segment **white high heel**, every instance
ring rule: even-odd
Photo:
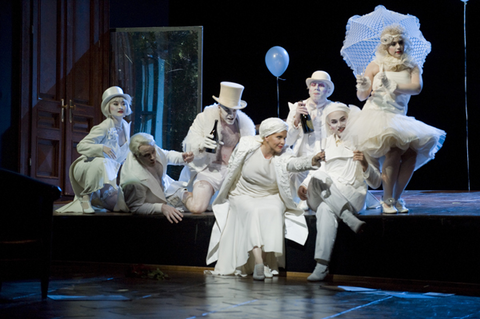
[[[399,198],[395,204],[395,207],[398,211],[400,213],[408,213],[409,211],[409,209],[405,206],[405,202],[401,197],[400,200]]]
[[[390,198],[386,200],[381,202],[382,206],[382,210],[384,214],[395,214],[398,212],[396,208],[395,207],[395,200],[392,198]]]

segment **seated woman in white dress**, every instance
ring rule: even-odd
[[[123,196],[118,192],[119,188],[116,183],[119,168],[125,160],[129,151],[130,125],[123,118],[132,113],[131,106],[131,96],[124,93],[120,87],[114,86],[106,89],[102,96],[101,110],[106,119],[98,125],[93,127],[87,136],[81,140],[77,146],[77,151],[82,155],[73,162],[69,170],[69,176],[75,195],[75,200],[57,210],[57,212],[74,212],[93,213],[97,211],[129,211],[123,200]]]
[[[252,273],[255,280],[264,280],[266,274],[270,277],[270,269],[277,269],[276,258],[282,256],[284,251],[284,237],[304,245],[308,232],[303,210],[297,208],[293,201],[289,181],[289,173],[319,168],[320,154],[298,158],[292,156],[285,144],[288,127],[285,122],[277,118],[269,118],[262,122],[259,129],[260,136],[247,136],[242,138],[232,154],[228,166],[228,173],[213,206],[216,221],[212,230],[207,259],[207,265],[217,261],[213,275],[228,275],[237,274],[244,275]]]
[[[421,75],[422,71],[410,55],[411,45],[408,35],[401,25],[389,25],[382,31],[375,59],[366,68],[365,75],[357,76],[357,97],[362,101],[368,99],[358,116],[351,116],[343,137],[344,141],[352,141],[358,138],[358,149],[372,158],[377,159],[382,172],[383,198],[382,206],[384,213],[408,213],[401,195],[412,177],[413,172],[435,157],[435,153],[442,147],[446,135],[444,131],[431,126],[406,115],[410,97],[421,92],[423,84]]]

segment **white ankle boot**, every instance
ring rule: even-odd
[[[344,223],[348,226],[356,233],[360,233],[363,229],[366,224],[365,222],[358,219],[351,211],[345,210],[342,213],[340,218],[341,218]]]
[[[328,266],[318,263],[317,264],[314,270],[311,275],[307,277],[307,280],[313,282],[318,281],[322,281],[328,274]]]

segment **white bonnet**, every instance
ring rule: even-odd
[[[342,111],[347,113],[347,115],[350,111],[350,108],[346,105],[340,102],[333,102],[328,105],[323,112],[324,117],[325,115],[325,120],[329,114],[334,112],[337,111]]]
[[[272,117],[273,118],[269,118],[262,121],[259,128],[259,136],[263,138],[275,133],[278,133],[284,131],[288,131],[288,127],[287,123],[282,120],[278,118]]]

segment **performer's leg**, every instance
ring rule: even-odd
[[[253,275],[253,279],[256,280],[263,280],[265,279],[264,266],[264,260],[265,254],[260,247],[256,246],[252,249],[252,253],[254,257],[255,261],[255,266]]]
[[[356,233],[360,232],[365,223],[357,218],[353,213],[353,209],[346,198],[342,195],[340,190],[337,188],[328,174],[320,171],[316,173],[314,177],[311,179],[307,189],[307,202],[312,210],[317,210],[317,209],[321,203],[326,203],[328,206],[337,217],[341,218],[344,223],[352,229]]]
[[[214,190],[210,183],[206,181],[199,181],[194,184],[192,193],[188,194],[185,200],[185,205],[187,209],[191,212],[195,214],[203,213],[207,208],[210,201],[214,193]]]
[[[323,201],[318,207],[316,213],[317,223],[316,221],[317,233],[314,258],[317,262],[314,272],[306,279],[310,281],[319,281],[324,279],[328,273],[328,266],[335,241],[337,232],[338,223],[335,215],[331,208]]]
[[[397,181],[395,185],[394,192],[394,199],[397,200],[400,198],[405,188],[408,184],[413,174],[415,168],[417,153],[413,150],[409,148],[401,157],[401,162],[398,174]]]
[[[384,213],[396,213],[396,209],[392,206],[394,202],[393,193],[394,187],[398,177],[399,170],[401,158],[401,150],[397,148],[392,148],[385,156],[385,160],[383,164],[382,173],[383,199],[383,209]]]

